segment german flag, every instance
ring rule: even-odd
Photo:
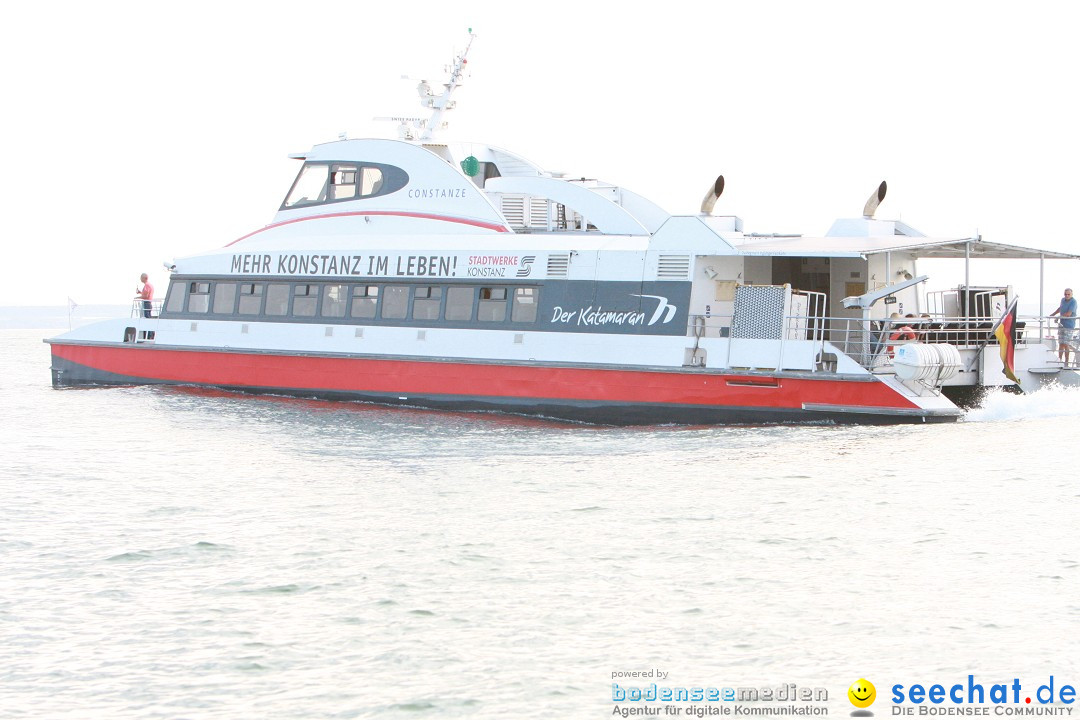
[[[1015,374],[1015,364],[1014,357],[1016,337],[1017,303],[1019,299],[1015,297],[995,326],[993,333],[999,343],[1000,355],[1003,365],[1003,374],[1019,386],[1020,382]]]

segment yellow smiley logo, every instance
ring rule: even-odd
[[[876,690],[873,684],[864,679],[859,679],[850,686],[848,690],[848,696],[851,703],[858,708],[867,708],[876,700]]]

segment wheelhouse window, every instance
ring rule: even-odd
[[[240,285],[240,296],[238,310],[239,314],[244,315],[257,315],[261,312],[264,286],[256,283],[244,283]]]
[[[416,287],[414,291],[413,312],[413,319],[418,320],[438,320],[439,316],[443,289],[440,287],[428,286]]]
[[[380,163],[311,162],[304,164],[280,208],[286,209],[353,200],[384,195],[399,191],[409,183],[409,175],[401,168]]]
[[[359,175],[357,165],[330,165],[330,200],[339,200],[352,199],[358,197],[358,183]]]
[[[450,321],[466,322],[472,319],[474,289],[470,287],[449,287],[447,293],[445,311],[445,320]]]
[[[216,314],[233,314],[235,302],[237,285],[234,283],[216,283],[214,290],[214,296],[212,313]]]
[[[409,286],[391,285],[384,288],[384,294],[382,304],[382,318],[387,319],[402,319],[406,318],[408,313],[409,293]]]
[[[347,296],[348,286],[340,284],[331,284],[323,287],[323,293],[321,313],[322,317],[344,317],[347,304]]]
[[[379,286],[356,286],[354,289],[350,314],[352,318],[372,319],[376,317],[376,309],[378,300],[379,290]]]
[[[379,194],[383,187],[383,171],[376,167],[364,167],[362,170],[362,177],[361,196],[367,197]]]
[[[287,315],[289,302],[290,286],[286,284],[269,284],[267,288],[265,314],[272,316],[282,316]]]
[[[537,317],[538,303],[537,288],[515,288],[513,296],[511,314],[511,322],[535,322]]]
[[[506,316],[507,292],[506,287],[485,287],[480,289],[480,297],[478,309],[478,320],[488,322],[503,322]]]
[[[327,187],[330,177],[330,166],[323,164],[304,164],[285,201],[283,207],[288,208],[316,204],[325,202],[327,198]]]
[[[318,297],[318,286],[311,284],[302,284],[294,286],[293,315],[299,317],[314,317],[316,313],[316,309]]]
[[[210,288],[210,282],[190,282],[188,289],[188,304],[187,311],[193,313],[205,313],[209,310]]]

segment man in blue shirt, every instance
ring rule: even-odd
[[[1070,347],[1069,342],[1076,339],[1076,332],[1075,328],[1077,311],[1077,302],[1073,295],[1072,288],[1066,288],[1058,309],[1051,313],[1051,316],[1060,315],[1060,324],[1058,333],[1059,343],[1058,355],[1066,365],[1069,361]]]

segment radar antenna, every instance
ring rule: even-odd
[[[446,113],[455,108],[457,102],[451,101],[451,96],[463,80],[467,63],[467,55],[476,36],[468,27],[469,40],[464,50],[455,57],[453,64],[446,68],[449,73],[448,82],[444,83],[441,94],[436,95],[430,83],[426,80],[420,80],[416,88],[422,107],[433,109],[430,118],[406,117],[376,117],[375,120],[384,120],[398,122],[398,135],[405,140],[418,140],[423,141],[432,139],[435,133],[445,130],[448,123],[443,119]],[[401,79],[412,79],[403,75]]]
[[[469,40],[464,50],[456,56],[453,64],[450,69],[450,75],[441,94],[437,96],[433,93],[427,81],[421,81],[417,89],[421,99],[421,106],[433,109],[433,113],[424,125],[419,140],[430,140],[434,133],[444,130],[447,124],[443,118],[445,114],[456,106],[456,102],[451,100],[451,96],[462,81],[467,60],[467,55],[476,36],[469,27]]]

